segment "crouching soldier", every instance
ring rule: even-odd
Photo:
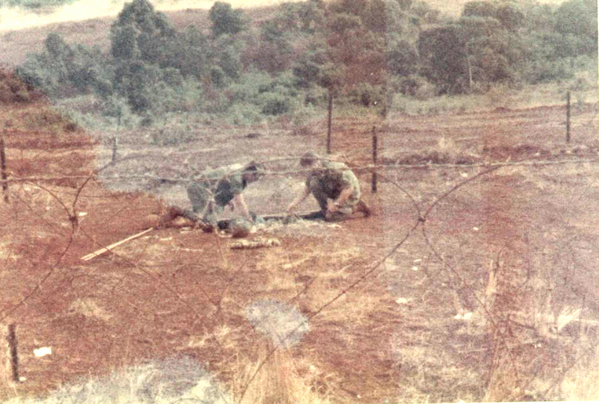
[[[248,185],[258,180],[262,174],[261,166],[253,162],[244,166],[237,165],[207,170],[201,173],[201,175],[189,183],[187,190],[188,197],[192,205],[193,213],[200,216],[205,225],[202,230],[209,232],[217,227],[219,216],[227,205],[233,210],[237,208],[245,219],[251,222],[252,218],[242,194]]]
[[[366,218],[372,213],[369,208],[361,199],[360,185],[354,173],[344,163],[325,160],[312,152],[307,152],[300,158],[300,166],[311,169],[308,175],[303,192],[288,206],[287,213],[292,214],[296,206],[303,202],[311,193],[317,201],[325,220],[332,221],[341,220],[356,212],[362,212]]]

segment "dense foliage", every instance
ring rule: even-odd
[[[28,9],[36,9],[44,7],[50,7],[59,6],[76,2],[77,0],[0,0],[0,7],[20,7]]]
[[[338,100],[383,109],[394,93],[417,97],[425,89],[432,95],[484,92],[496,84],[511,86],[573,78],[578,70],[594,64],[597,58],[597,0],[569,0],[554,8],[534,2],[496,1],[473,1],[466,4],[460,17],[452,20],[419,0],[314,0],[280,4],[267,20],[250,24],[243,11],[219,0],[209,11],[210,29],[204,31],[192,26],[183,32],[175,30],[165,15],[156,11],[148,0],[134,0],[124,6],[111,28],[109,53],[75,44],[68,44],[57,34],[48,35],[43,52],[31,56],[16,72],[27,84],[41,89],[50,96],[60,98],[90,93],[102,103],[104,115],[114,114],[114,105],[120,105],[149,122],[173,112],[223,114],[244,121],[293,112],[300,108],[325,102],[327,92],[334,93]]]

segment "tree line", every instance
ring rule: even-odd
[[[86,94],[98,97],[103,115],[115,116],[127,111],[151,121],[166,114],[184,111],[211,114],[237,114],[248,120],[288,113],[307,105],[320,105],[332,92],[340,101],[385,109],[394,95],[417,96],[425,91],[431,96],[486,91],[497,83],[514,86],[572,79],[579,70],[597,65],[597,2],[593,0],[569,0],[554,8],[531,1],[474,1],[466,3],[459,18],[450,18],[419,0],[313,0],[282,4],[264,21],[251,23],[243,11],[223,2],[216,2],[209,11],[210,29],[203,31],[193,25],[182,32],[175,29],[165,14],[156,11],[148,0],[134,0],[124,6],[111,27],[109,51],[68,43],[57,33],[47,35],[43,52],[31,56],[15,71],[25,82],[55,98],[66,98]]]

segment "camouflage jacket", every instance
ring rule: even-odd
[[[247,186],[247,182],[243,178],[242,171],[236,168],[241,166],[236,165],[203,171],[201,176],[197,179],[201,186],[209,190],[213,193],[215,203],[220,206],[225,206],[231,202],[235,197],[243,192]]]
[[[306,186],[312,191],[316,188],[323,192],[331,199],[336,199],[344,188],[353,187],[353,192],[350,198],[355,199],[360,197],[360,187],[357,178],[353,172],[348,168],[346,164],[339,162],[325,161],[322,167],[316,169],[307,177]]]

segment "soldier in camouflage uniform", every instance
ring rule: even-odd
[[[245,166],[237,165],[208,170],[204,171],[201,175],[190,183],[187,188],[188,196],[191,202],[194,214],[198,214],[202,215],[202,221],[209,226],[204,229],[208,231],[217,226],[219,216],[227,205],[232,209],[238,208],[246,220],[253,221],[243,197],[243,192],[249,184],[259,179],[261,172],[260,168],[257,164],[252,162]]]
[[[312,168],[305,183],[304,191],[288,207],[288,214],[292,214],[294,208],[312,194],[317,201],[322,213],[326,220],[332,221],[344,219],[355,212],[362,212],[367,217],[371,213],[368,207],[361,199],[360,185],[354,173],[344,163],[331,161],[322,159],[312,151],[302,155],[300,162],[301,167],[308,167]]]

